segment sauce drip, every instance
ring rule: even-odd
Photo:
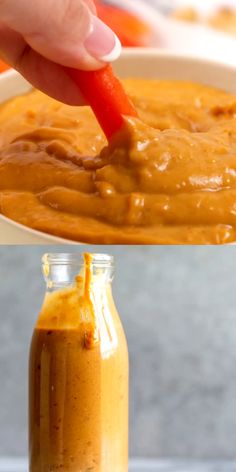
[[[88,315],[89,320],[85,325],[84,344],[87,349],[92,349],[99,341],[96,316],[94,303],[92,299],[92,291],[91,287],[93,282],[92,263],[93,259],[91,254],[85,252],[83,256],[84,258],[84,264],[85,268],[84,277],[84,305],[88,310]]]
[[[81,334],[83,341],[83,347],[86,349],[93,349],[99,342],[99,325],[97,309],[95,305],[94,296],[94,290],[99,290],[93,276],[93,255],[84,252],[83,256],[84,264],[80,273],[75,276],[75,283],[63,288],[57,289],[50,277],[50,265],[47,254],[43,257],[43,272],[47,282],[47,287],[50,289],[56,288],[51,292],[47,292],[41,315],[38,322],[38,328],[50,327],[50,329],[80,329]]]

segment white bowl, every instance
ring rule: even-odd
[[[236,94],[236,67],[231,66],[203,59],[199,59],[183,55],[168,53],[154,49],[128,49],[123,52],[121,57],[114,66],[115,70],[120,77],[139,77],[153,79],[171,79],[188,80],[214,86]],[[15,222],[1,215],[0,216],[0,244],[79,244],[75,242],[52,236],[42,232],[36,231]],[[9,71],[0,75],[0,102],[25,92],[31,87],[19,74],[14,71]]]

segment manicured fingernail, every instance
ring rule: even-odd
[[[111,62],[115,60],[120,56],[121,50],[121,44],[118,38],[113,31],[98,18],[92,14],[92,18],[91,29],[89,35],[86,39],[84,45],[88,53],[96,59],[105,62]]]

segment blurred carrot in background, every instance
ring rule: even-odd
[[[9,69],[10,67],[10,66],[6,64],[2,61],[0,59],[0,73],[5,71]]]
[[[149,26],[139,18],[127,11],[114,6],[108,5],[103,4],[100,0],[95,0],[98,16],[116,33],[120,40],[123,46],[132,47],[146,46],[150,34],[150,30]]]

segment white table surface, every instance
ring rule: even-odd
[[[176,460],[155,460],[135,459],[130,461],[130,466],[129,471],[132,472],[236,472],[236,461],[227,462],[225,461],[209,461],[205,462]],[[24,458],[0,458],[0,472],[28,472],[27,464],[27,460]]]

